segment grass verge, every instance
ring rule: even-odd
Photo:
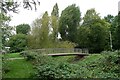
[[[27,61],[24,59],[20,60],[17,60],[7,61],[7,65],[9,66],[10,71],[4,74],[3,73],[3,78],[30,78],[30,77],[35,71],[33,68],[33,64],[32,66],[31,62]]]

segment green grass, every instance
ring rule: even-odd
[[[8,53],[4,55],[6,58],[16,58],[23,57],[19,54],[21,53]]]
[[[21,60],[17,60],[7,61],[7,65],[9,66],[10,71],[2,76],[4,77],[2,78],[29,78],[31,75],[32,74],[36,71],[33,69],[33,65],[31,64],[32,63],[27,61],[23,59]]]
[[[32,62],[28,61],[27,61],[24,59],[16,59],[12,60],[8,60],[6,61],[7,65],[8,66],[10,71],[4,74],[3,73],[3,78],[29,78],[33,73],[34,75],[35,69],[33,69],[33,67]],[[18,53],[7,53],[9,54],[5,54],[4,57],[7,58],[18,58],[23,57]]]

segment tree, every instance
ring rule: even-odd
[[[41,37],[40,35],[41,39],[41,45],[45,48],[47,48],[49,45],[49,18],[47,10],[42,17],[41,23],[42,23],[40,31],[41,33]],[[47,45],[48,45],[48,46],[47,47]]]
[[[19,52],[25,50],[26,47],[27,49],[27,40],[26,35],[22,34],[16,34],[18,35],[13,35],[8,42],[8,46],[10,47],[10,52]]]
[[[105,17],[104,18],[105,20],[110,23],[113,23],[114,19],[114,16],[109,14]]]
[[[17,26],[16,27],[16,33],[19,34],[28,34],[30,30],[30,26],[27,24],[21,24]]]
[[[49,17],[47,12],[45,12],[42,17],[41,19],[36,19],[36,21],[34,21],[33,26],[32,32],[30,36],[29,37],[29,47],[32,48],[49,48],[50,46],[49,30]]]
[[[59,15],[59,9],[57,3],[56,3],[53,8],[51,15],[52,16],[56,16],[58,19]]]
[[[58,33],[59,21],[59,11],[57,3],[56,3],[53,8],[51,15],[51,26],[53,30],[51,35],[52,37],[52,39],[54,43],[57,42]]]
[[[10,26],[8,26],[10,19],[11,18],[2,13],[0,13],[0,28],[1,32],[0,37],[0,44],[1,42],[0,48],[3,49],[4,49],[6,41],[6,39],[10,37],[11,35],[11,30],[14,28]]]
[[[95,9],[94,8],[92,9],[87,10],[86,14],[84,15],[83,20],[84,21],[82,25],[86,26],[87,25],[93,20],[96,19],[100,19],[99,13],[96,13]]]
[[[118,16],[107,15],[107,16],[103,18],[110,24],[110,29],[109,30],[111,34],[111,43],[113,44],[111,44],[113,47],[113,49],[117,49],[116,43],[117,45],[116,41],[115,36],[116,38],[116,28],[118,25]]]
[[[83,19],[84,20],[82,26],[80,26],[78,33],[78,38],[77,40],[79,41],[77,41],[80,47],[84,48],[88,48],[91,53],[97,53],[102,51],[107,47],[108,49],[108,45],[109,43],[105,40],[109,39],[108,28],[109,30],[109,24],[104,20],[102,20],[96,12],[95,10],[91,9],[87,11]]]
[[[15,3],[13,0],[2,0],[2,1],[0,1],[0,18],[2,18],[2,20],[0,20],[0,50],[2,50],[2,44],[3,42],[2,42],[2,36],[4,35],[2,34],[2,26],[3,26],[3,21],[6,22],[4,21],[4,15],[6,15],[7,13],[11,11],[15,13],[18,13],[19,9],[18,9],[21,4],[16,1]],[[33,7],[31,6],[34,5],[35,10],[38,9],[36,8],[37,5],[40,5],[40,2],[38,0],[37,1],[36,0],[23,0],[23,7],[24,9],[31,9],[32,10]],[[37,3],[39,3],[37,4]],[[5,14],[3,15],[3,14]],[[2,15],[1,15],[2,14]]]
[[[2,12],[7,13],[11,11],[15,13],[18,13],[19,8],[18,10],[19,6],[20,8],[21,3],[13,0],[4,0],[0,1],[0,7],[1,5],[0,9]],[[35,0],[23,0],[23,8],[26,9],[31,9],[32,10],[33,9],[32,5],[34,5],[35,11],[37,9],[36,6],[41,4],[40,3],[38,0],[37,1]],[[38,3],[38,4],[37,5],[37,3]]]
[[[119,24],[120,20],[120,10],[118,14],[118,17],[117,21],[118,19],[118,24],[116,28],[115,34],[115,38],[116,42],[115,43],[116,49],[120,49],[120,22]]]
[[[89,40],[88,35],[89,37],[90,31],[89,27],[80,26],[78,30],[77,39],[77,45],[78,43],[77,47],[82,48],[88,48]]]
[[[78,25],[79,27],[79,23],[81,19],[80,18],[81,14],[80,13],[79,7],[75,7],[77,6],[74,4],[72,5],[71,5],[64,9],[62,12],[59,23],[59,31],[61,35],[62,39],[62,40],[66,40],[74,42],[76,41],[76,37],[77,31],[76,33],[77,29]]]
[[[30,48],[35,48],[33,49],[40,48],[41,44],[40,40],[41,32],[40,30],[41,26],[41,19],[35,19],[37,20],[33,21],[33,23],[32,27],[31,32],[28,36],[28,41],[29,39],[28,46]]]

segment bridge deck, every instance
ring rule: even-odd
[[[82,56],[88,56],[90,54],[82,53],[55,53],[53,54],[46,54],[49,56],[69,56],[73,55]]]

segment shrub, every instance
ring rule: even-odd
[[[20,55],[24,56],[26,59],[26,60],[30,61],[28,60],[34,60],[36,58],[37,54],[36,52],[30,51],[22,51],[21,53],[20,51]]]
[[[120,51],[110,52],[103,52],[99,55],[101,56],[98,60],[94,61],[90,61],[83,64],[68,63],[68,62],[62,60],[60,61],[55,58],[49,57],[51,56],[44,55],[44,53],[31,51],[26,52],[28,53],[24,52],[27,56],[28,58],[28,55],[34,57],[35,61],[35,68],[37,69],[37,73],[35,73],[35,79],[36,77],[39,78],[46,79],[61,78],[59,79],[64,78],[119,78],[120,76],[120,62],[119,64],[120,58],[119,58],[120,56]],[[32,58],[30,57],[29,57],[30,59]]]
[[[27,46],[27,40],[26,35],[22,34],[19,34],[12,36],[8,42],[8,46],[10,47],[10,52],[20,52],[24,50],[25,50],[25,49]]]
[[[68,41],[60,41],[62,42],[58,42],[57,47],[58,48],[74,48],[76,44]]]

